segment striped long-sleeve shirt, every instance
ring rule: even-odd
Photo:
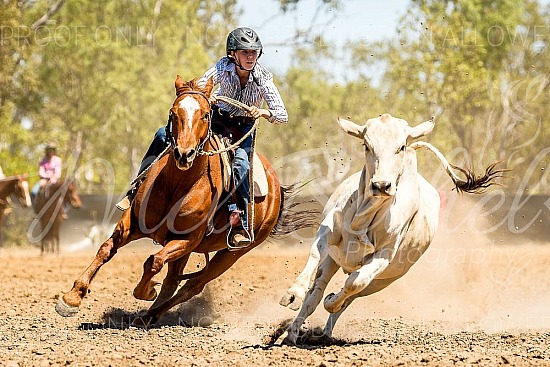
[[[201,83],[205,83],[212,76],[214,84],[220,87],[215,91],[215,95],[225,96],[234,99],[250,106],[255,106],[260,108],[264,100],[272,116],[268,120],[273,123],[284,123],[288,122],[288,114],[278,90],[274,83],[272,74],[264,67],[257,62],[254,69],[250,74],[249,79],[244,88],[241,88],[239,78],[236,69],[236,65],[229,60],[228,57],[222,57],[214,66],[205,73],[201,79]],[[229,105],[220,101],[218,105],[221,109],[233,116],[249,116],[246,112],[237,107]]]

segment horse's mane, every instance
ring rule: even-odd
[[[199,91],[208,95],[213,87],[213,82],[211,77],[207,82],[205,86],[198,82],[202,79],[197,77],[189,81],[183,81],[178,75],[178,79],[176,79],[175,88],[176,86],[176,97],[179,97],[182,93],[192,91]]]
[[[198,84],[199,78],[195,78],[189,81],[183,82],[183,85],[180,85],[176,87],[176,96],[180,96],[182,93],[190,91],[198,91],[202,89]]]
[[[62,178],[55,182],[50,184],[50,189],[54,189],[56,190],[60,188],[65,185],[69,186],[70,185],[77,182],[75,178]]]

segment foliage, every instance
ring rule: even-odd
[[[540,30],[548,27],[537,2],[496,1],[480,0],[440,1],[416,0],[402,19],[399,39],[392,43],[377,45],[376,59],[372,60],[365,56],[364,45],[356,44],[354,56],[358,63],[383,63],[386,67],[382,87],[388,91],[395,110],[408,115],[408,120],[422,120],[435,114],[436,128],[432,138],[448,152],[458,147],[463,149],[465,162],[472,161],[476,167],[484,166],[495,160],[503,160],[506,166],[514,169],[514,177],[529,175],[529,185],[541,189],[542,171],[532,173],[522,162],[534,161],[546,133],[542,127],[544,115],[540,109],[548,86],[548,71],[543,60],[548,61],[548,35]],[[508,181],[511,187],[517,187],[520,183]]]
[[[302,0],[279,0],[281,10],[284,12],[295,10],[297,6],[300,2]],[[319,3],[323,6],[327,6],[332,9],[338,9],[341,5],[342,0],[319,0]]]
[[[165,123],[167,107],[173,100],[173,83],[177,73],[188,79],[202,75],[224,47],[225,36],[235,17],[235,0],[227,0],[213,3],[196,0],[183,3],[175,1],[110,1],[99,3],[87,1],[67,2],[48,23],[34,31],[29,38],[29,53],[21,63],[33,65],[32,73],[23,73],[30,80],[26,84],[37,87],[31,104],[18,98],[11,101],[19,115],[11,120],[14,137],[21,133],[21,116],[33,122],[27,134],[34,137],[28,144],[28,159],[37,162],[42,153],[43,143],[54,139],[60,147],[59,154],[65,159],[66,175],[81,175],[91,160],[95,166],[82,179],[97,181],[101,186],[107,178],[112,184],[116,178],[102,176],[106,172],[116,172],[117,191],[121,191],[137,168],[144,152],[156,129]],[[28,12],[44,9],[45,2],[37,2]],[[3,117],[2,124],[10,124],[9,118]],[[24,55],[15,48],[10,54]]]

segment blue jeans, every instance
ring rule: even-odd
[[[36,183],[31,190],[30,194],[31,198],[31,201],[33,208],[36,208],[36,200],[39,193],[40,187],[40,180],[36,182]]]
[[[249,155],[251,150],[253,133],[250,136],[246,138],[236,150],[234,159],[232,165],[235,186],[237,187],[237,205],[243,212],[241,219],[244,229],[248,230],[248,218],[247,211],[250,200],[250,189],[249,178],[250,166]],[[245,135],[252,127],[252,125],[245,125],[240,127],[240,129]]]
[[[138,173],[138,175],[146,169],[164,150],[169,144],[166,133],[166,129],[163,125],[163,127],[159,128],[155,134],[153,140],[150,145],[142,160]]]

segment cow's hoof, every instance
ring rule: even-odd
[[[75,314],[79,312],[79,307],[77,306],[71,306],[69,305],[64,301],[63,297],[60,297],[55,307],[56,312],[60,315],[64,317],[71,317],[75,315]]]
[[[324,300],[324,309],[330,313],[334,313],[339,312],[342,306],[341,302],[338,302],[338,298],[336,294],[332,293],[328,295],[327,295]]]
[[[283,339],[282,343],[283,345],[296,346],[297,344],[297,336],[293,335],[288,335]]]
[[[279,304],[286,307],[290,308],[290,309],[295,311],[299,310],[302,304],[302,299],[294,293],[292,292],[287,291],[280,301]]]

